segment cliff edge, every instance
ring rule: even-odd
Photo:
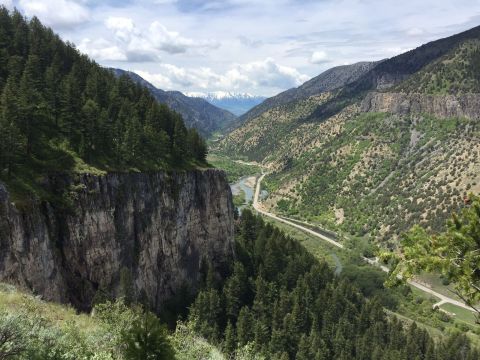
[[[72,303],[78,309],[89,309],[96,293],[100,291],[115,296],[119,294],[121,285],[120,275],[122,271],[130,274],[134,294],[146,299],[154,310],[159,311],[162,304],[185,286],[193,290],[197,288],[201,280],[201,268],[204,263],[210,264],[219,273],[233,257],[233,208],[230,189],[225,174],[221,171],[210,169],[180,172],[130,173],[113,173],[102,176],[87,175],[50,177],[44,186],[69,202],[68,211],[53,202],[32,201],[28,206],[19,207],[12,203],[7,189],[0,182],[0,281],[10,282],[29,289],[49,300]]]

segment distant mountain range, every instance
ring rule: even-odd
[[[203,99],[207,101],[211,104],[223,109],[227,110],[234,114],[238,116],[242,115],[248,111],[252,108],[262,103],[267,97],[253,95],[248,93],[227,92],[221,91],[204,93],[200,92],[189,92],[185,93],[186,96],[199,98]]]
[[[204,99],[199,97],[193,97],[187,96],[178,91],[166,91],[157,88],[136,73],[120,69],[110,69],[118,76],[127,75],[135,81],[147,87],[158,101],[167,105],[173,110],[181,114],[187,126],[196,128],[203,136],[208,137],[213,133],[228,127],[236,120],[236,116],[230,112],[216,106]]]

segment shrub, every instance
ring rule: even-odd
[[[168,337],[168,333],[166,327],[160,323],[159,319],[153,314],[149,312],[145,312],[137,319],[133,323],[130,329],[124,332],[122,337],[124,344],[124,356],[126,360],[175,360],[175,353]]]

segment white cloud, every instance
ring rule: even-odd
[[[445,0],[407,0],[400,2],[373,0],[315,1],[283,0],[26,0],[0,0],[3,5],[14,6],[28,16],[35,14],[46,24],[51,26],[64,39],[72,42],[104,65],[132,69],[139,69],[158,75],[155,80],[164,88],[194,91],[229,90],[270,94],[299,84],[307,73],[311,78],[331,66],[345,62],[352,63],[363,60],[377,60],[392,56],[435,39],[448,36],[477,25],[480,11],[480,1],[464,0],[449,1]],[[275,61],[258,60],[273,57]],[[372,8],[377,10],[372,17]]]
[[[134,32],[138,37],[140,34],[140,32],[136,30],[135,25],[132,19],[128,18],[120,17],[109,17],[105,22],[106,27],[114,32],[115,36],[121,40],[128,41],[131,37]]]
[[[13,1],[11,0],[0,0],[0,5],[2,5],[6,7],[6,8],[10,10],[13,9],[14,5],[13,7]]]
[[[247,89],[253,92],[259,89],[266,91],[272,92],[300,85],[310,78],[306,75],[302,74],[294,68],[277,64],[272,58],[243,64],[236,64],[223,73],[218,73],[207,67],[193,68],[186,68],[180,67],[170,64],[159,64],[157,73],[139,70],[134,71],[158,87],[164,89],[180,89],[184,91],[202,89],[207,90],[218,89],[227,89],[232,90]]]
[[[184,53],[190,50],[194,49],[198,50],[215,48],[219,46],[217,42],[206,40],[195,41],[191,39],[183,37],[177,32],[168,30],[164,25],[157,21],[152,22],[146,29],[139,29],[131,18],[123,17],[109,17],[105,22],[105,27],[110,30],[112,36],[108,40],[104,38],[95,41],[91,41],[87,39],[82,40],[80,49],[96,59],[106,61],[120,61],[137,62],[160,61],[162,52],[170,54],[175,54]]]
[[[46,1],[38,0],[20,0],[18,3],[19,8],[29,17],[37,16],[44,24],[57,28],[66,28],[81,24],[90,20],[91,15],[89,9],[85,7],[82,1],[60,0],[50,0]]]
[[[244,85],[256,87],[291,88],[289,87],[297,86],[309,79],[309,77],[300,73],[295,68],[277,64],[271,57],[264,60],[252,62],[245,64],[238,64],[232,69],[227,72],[223,80],[226,89],[230,87],[237,89]]]
[[[426,31],[422,28],[414,27],[407,30],[407,35],[412,36],[420,36],[424,34],[425,32]]]
[[[412,50],[412,48],[399,46],[397,47],[391,47],[382,49],[382,52],[387,56],[394,56]]]
[[[117,46],[114,45],[102,38],[94,40],[88,38],[84,38],[78,46],[78,49],[82,52],[87,53],[97,61],[127,61],[127,56],[125,52]]]
[[[322,64],[328,62],[329,62],[329,60],[325,51],[317,51],[313,52],[310,58],[310,62],[313,64]]]
[[[177,0],[154,0],[153,2],[154,4],[163,5],[168,4],[172,4],[177,2]]]
[[[172,54],[183,53],[192,48],[216,48],[220,45],[217,42],[209,40],[195,40],[183,37],[178,32],[170,31],[158,21],[154,21],[149,28],[149,37],[152,43],[156,48]]]
[[[161,74],[157,73],[154,74],[146,71],[138,70],[133,71],[143,78],[148,81],[154,85],[158,88],[167,90],[172,89],[173,89],[173,84],[171,80],[167,77]]]

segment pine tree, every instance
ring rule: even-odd
[[[5,7],[0,7],[0,89],[3,87],[9,74],[8,71],[8,66],[10,54],[11,40],[13,36],[13,31],[11,19],[8,11]]]
[[[158,319],[154,314],[147,312],[132,324],[131,328],[126,331],[122,334],[123,342],[125,345],[123,355],[126,360],[175,360],[175,352],[168,338],[168,333],[166,327],[162,325]]]
[[[196,163],[205,162],[206,146],[204,141],[195,130],[187,130],[180,115],[173,112],[165,105],[159,105],[147,88],[135,83],[127,75],[117,79],[112,72],[100,67],[86,56],[79,53],[72,44],[65,43],[35,17],[28,21],[17,11],[10,13],[0,6],[0,93],[4,94],[9,78],[10,83],[7,95],[12,100],[6,111],[7,117],[2,119],[3,147],[11,146],[12,156],[1,154],[3,167],[12,162],[17,150],[24,152],[21,161],[29,166],[38,165],[30,178],[38,178],[52,172],[72,171],[75,157],[80,157],[86,163],[104,170],[128,170],[135,168],[144,171],[190,167]],[[9,166],[8,172],[20,171],[18,166]]]
[[[175,117],[175,123],[173,137],[172,152],[172,156],[173,164],[177,165],[181,165],[187,153],[187,130],[183,122],[180,117]]]
[[[80,93],[78,88],[76,87],[75,80],[72,74],[68,74],[63,80],[61,85],[60,106],[60,119],[59,123],[62,132],[74,148],[78,145],[78,132],[75,126],[76,118],[75,114],[79,113],[81,108],[80,103]]]
[[[224,336],[223,348],[224,350],[227,354],[231,354],[236,350],[237,346],[236,336],[234,327],[230,321],[228,321],[225,331]]]
[[[295,360],[308,360],[312,359],[311,347],[307,337],[304,333],[300,340],[297,353],[296,354]]]
[[[140,152],[141,144],[141,126],[137,116],[134,113],[127,121],[124,136],[123,145],[123,149],[122,153],[124,154],[125,160],[128,164],[135,165],[141,158],[141,150]]]
[[[225,299],[227,316],[233,321],[236,319],[242,306],[246,303],[247,299],[248,286],[248,280],[243,265],[238,261],[234,263],[234,269],[233,273],[227,281],[224,287],[223,291]]]
[[[240,346],[244,346],[253,339],[252,333],[253,323],[253,319],[250,311],[248,307],[244,306],[240,311],[237,322],[237,336],[238,342]]]
[[[96,148],[95,146],[98,142],[97,138],[99,129],[98,122],[100,115],[100,110],[98,106],[95,101],[89,99],[82,108],[81,115],[80,144],[79,149],[79,153],[81,157],[88,161],[92,160]]]
[[[205,291],[201,291],[198,295],[190,311],[189,318],[195,323],[196,329],[199,333],[209,340],[214,341],[219,338],[220,332],[219,324],[222,319],[221,299],[216,289],[210,289]]]
[[[200,162],[206,162],[207,152],[208,152],[206,142],[201,138],[196,129],[193,128],[188,130],[187,137],[187,146],[189,157],[195,159]]]
[[[59,127],[60,107],[60,95],[61,77],[60,60],[56,56],[51,66],[48,67],[45,73],[45,99],[51,112],[55,126]]]
[[[8,79],[0,100],[0,107],[1,111],[0,116],[0,173],[4,168],[6,171],[9,178],[12,172],[12,171],[25,153],[25,146],[26,140],[17,125],[19,120],[18,115],[17,95],[15,82],[12,76]]]
[[[14,54],[25,58],[28,56],[29,46],[29,30],[27,22],[23,16],[18,10],[14,10],[11,17],[12,21],[12,26],[14,30],[13,44],[12,44]]]
[[[41,94],[41,90],[43,84],[39,58],[34,55],[29,56],[23,72],[19,87],[19,99],[18,103],[20,119],[19,120],[19,126],[26,139],[27,154],[31,154],[33,150],[34,142],[38,141],[43,129],[46,124],[48,116],[48,111],[47,106]]]

